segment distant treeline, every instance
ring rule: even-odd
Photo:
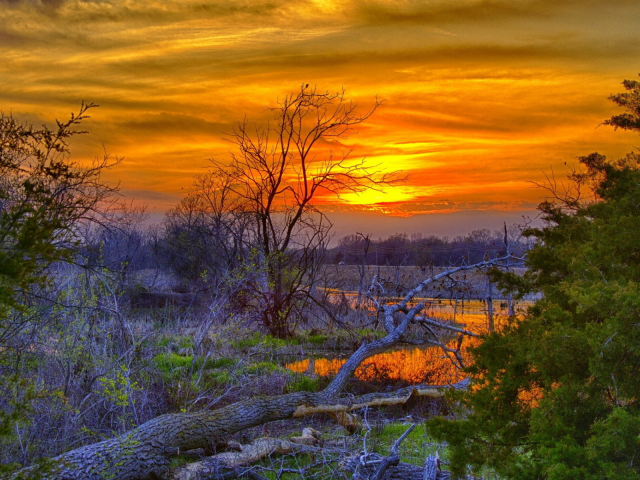
[[[520,228],[513,227],[503,231],[483,229],[474,230],[467,235],[450,238],[431,235],[396,233],[384,239],[374,239],[362,234],[347,235],[340,240],[338,246],[329,249],[325,258],[325,263],[407,266],[440,266],[457,265],[464,262],[471,264],[481,262],[484,258],[505,255],[508,247],[510,253],[519,256],[531,247],[528,239],[522,237]]]
[[[146,269],[164,270],[172,273],[187,284],[207,277],[211,278],[229,272],[252,256],[250,249],[234,235],[221,235],[218,229],[206,228],[194,223],[176,221],[176,215],[169,215],[163,224],[146,228],[139,213],[129,213],[127,221],[121,221],[117,227],[101,229],[88,236],[85,252],[93,264],[102,264],[112,270],[120,271],[124,281],[128,272]],[[522,236],[520,228],[510,227],[507,232],[487,229],[474,230],[467,235],[450,238],[431,235],[397,233],[384,238],[375,239],[361,234],[351,234],[340,239],[338,245],[316,252],[323,264],[410,266],[444,266],[479,263],[482,259],[505,255],[508,247],[510,253],[519,256],[531,247],[530,240]]]

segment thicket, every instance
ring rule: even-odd
[[[495,279],[518,295],[535,292],[543,295],[522,318],[513,318],[507,327],[486,337],[480,346],[472,350],[473,364],[467,371],[473,378],[471,390],[454,397],[460,406],[458,419],[451,421],[440,418],[429,421],[429,429],[439,439],[449,443],[455,472],[459,475],[466,473],[468,465],[478,468],[489,465],[506,479],[640,479],[640,382],[640,243],[640,155],[634,152],[619,160],[611,162],[597,152],[581,158],[582,169],[571,174],[570,189],[562,190],[549,186],[550,198],[540,206],[546,225],[525,233],[537,240],[527,259],[527,273],[521,277],[496,272]],[[640,132],[640,82],[624,81],[626,92],[610,97],[616,103],[627,111],[604,122],[615,127]]]
[[[586,171],[573,174],[574,185],[592,189],[598,200],[586,201],[579,188],[565,192],[551,189],[552,198],[541,206],[546,226],[530,230],[523,241],[518,229],[495,232],[480,230],[452,239],[397,234],[377,241],[362,233],[348,236],[330,249],[325,223],[315,224],[315,236],[305,238],[305,225],[314,225],[316,211],[305,204],[296,211],[310,223],[293,224],[296,240],[278,253],[261,249],[256,228],[265,212],[252,211],[233,186],[234,177],[218,171],[197,178],[189,195],[157,226],[145,226],[145,210],[115,203],[115,189],[101,182],[100,173],[114,164],[107,155],[86,168],[70,161],[68,143],[91,106],[83,106],[78,114],[52,128],[24,125],[9,116],[0,117],[0,446],[0,474],[45,457],[121,434],[165,412],[188,412],[225,404],[252,395],[318,389],[320,381],[286,371],[274,359],[290,346],[297,351],[318,342],[319,333],[329,332],[350,348],[378,337],[382,327],[376,311],[337,301],[330,291],[341,288],[340,263],[360,266],[360,293],[365,294],[365,265],[436,267],[468,265],[499,257],[508,272],[510,258],[529,255],[526,274],[494,273],[493,281],[506,292],[542,297],[524,317],[489,335],[475,351],[475,364],[468,368],[476,387],[453,398],[461,407],[458,421],[432,420],[429,429],[448,444],[456,473],[489,466],[507,478],[637,478],[639,416],[637,411],[638,339],[638,215],[640,175],[637,153],[614,163],[595,153],[581,159]],[[615,128],[640,129],[640,85],[626,81],[627,92],[612,98],[629,112],[606,121]],[[291,293],[284,327],[273,320],[275,296]],[[382,310],[392,295],[405,294],[397,280],[393,291],[372,293]],[[455,286],[469,280],[442,277]],[[334,266],[335,277],[327,278],[328,266]],[[422,323],[427,338],[431,327]],[[346,119],[357,123],[367,117]],[[376,281],[384,291],[384,278]],[[274,223],[281,212],[273,210]]]
[[[220,194],[220,176],[198,177],[193,192],[158,225],[147,226],[144,209],[121,203],[114,188],[101,181],[102,171],[119,163],[105,155],[88,166],[74,163],[68,150],[73,137],[82,133],[92,105],[84,105],[69,120],[38,128],[19,122],[10,115],[0,117],[0,377],[0,474],[41,459],[122,433],[163,413],[208,408],[259,393],[283,393],[317,386],[318,381],[285,370],[273,360],[275,353],[294,345],[315,345],[324,328],[334,332],[329,342],[352,350],[363,334],[375,337],[371,312],[354,312],[334,302],[322,288],[313,292],[305,282],[298,284],[316,303],[296,303],[299,313],[287,327],[299,336],[287,342],[264,334],[260,313],[264,305],[251,292],[260,280],[259,255],[251,242],[252,217],[222,208],[219,196],[204,203],[203,191],[214,197]],[[321,268],[326,248],[322,242],[312,257],[315,269]],[[325,281],[326,285],[340,288],[340,278]],[[336,326],[349,324],[347,332],[335,333]],[[295,330],[303,320],[307,331]]]

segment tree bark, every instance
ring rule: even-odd
[[[439,465],[439,458],[437,454],[435,455],[429,455],[426,460],[425,463],[423,475],[423,480],[437,480],[440,470]]]
[[[171,457],[185,451],[202,448],[225,442],[228,436],[241,430],[275,421],[299,417],[315,413],[328,413],[339,419],[352,423],[354,418],[347,413],[367,406],[403,404],[413,396],[441,397],[448,388],[467,388],[466,380],[455,385],[439,386],[420,385],[405,388],[389,393],[376,393],[353,397],[339,398],[340,393],[359,365],[368,358],[392,347],[402,341],[411,323],[426,320],[416,316],[424,306],[419,303],[411,308],[407,305],[426,285],[446,275],[470,269],[490,266],[503,259],[495,259],[470,266],[458,267],[432,277],[422,282],[405,296],[400,303],[393,305],[376,305],[384,314],[384,326],[388,333],[387,337],[368,343],[364,343],[347,361],[324,391],[318,393],[300,392],[271,397],[256,397],[213,411],[206,410],[195,413],[168,414],[157,417],[118,437],[76,449],[54,458],[57,464],[53,471],[43,477],[50,480],[141,480],[162,478],[168,471]],[[29,478],[37,473],[34,466],[17,472],[12,479]]]
[[[333,399],[327,397],[323,392],[317,393],[299,392],[271,397],[259,397],[236,403],[214,411],[204,411],[193,413],[162,415],[121,436],[74,450],[57,457],[58,467],[44,478],[52,480],[105,480],[109,479],[130,480],[154,479],[163,476],[167,473],[171,457],[182,451],[203,448],[226,441],[229,435],[244,429],[274,421],[300,417],[315,413],[328,413],[347,412],[371,406],[403,404],[413,396],[441,397],[450,386],[430,386],[424,385],[404,388],[394,392],[369,394],[356,397]],[[29,468],[17,473],[28,476]],[[464,388],[467,384],[461,383],[451,387]]]

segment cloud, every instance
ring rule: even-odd
[[[588,8],[595,11],[607,9],[611,6],[629,6],[633,3],[629,0],[613,0],[605,5],[597,0],[478,0],[463,0],[455,2],[445,1],[425,2],[421,0],[387,1],[370,0],[357,3],[354,10],[357,19],[367,24],[384,25],[397,23],[406,24],[448,25],[457,24],[488,23],[494,25],[511,20],[524,19],[528,21],[535,19],[547,20],[551,17],[575,8]]]
[[[239,0],[181,0],[175,3],[157,0],[0,0],[0,107],[50,121],[76,108],[82,99],[102,104],[86,127],[91,131],[77,150],[87,156],[101,150],[101,143],[127,158],[118,171],[125,188],[163,206],[165,192],[179,192],[205,164],[208,157],[224,158],[230,148],[219,137],[246,114],[250,121],[264,121],[272,115],[265,108],[303,83],[317,84],[319,88],[338,89],[342,86],[366,108],[377,93],[388,102],[353,135],[332,147],[352,151],[354,159],[365,155],[388,170],[401,169],[412,174],[401,203],[373,201],[374,207],[411,215],[438,211],[527,208],[537,202],[523,180],[539,178],[541,169],[567,161],[596,148],[623,154],[637,138],[594,128],[614,109],[605,98],[618,89],[621,78],[634,76],[640,37],[636,24],[640,8],[638,1],[554,0],[369,0]]]
[[[116,129],[129,132],[134,135],[140,134],[145,135],[153,134],[155,136],[171,136],[184,137],[185,135],[200,136],[218,136],[222,135],[224,131],[230,130],[231,126],[227,123],[212,122],[195,116],[164,112],[158,114],[144,115],[121,122],[115,123]]]
[[[379,214],[389,217],[412,218],[422,218],[433,215],[439,216],[465,212],[487,212],[494,216],[512,217],[515,212],[518,216],[524,212],[533,213],[540,202],[540,198],[534,201],[520,200],[489,200],[481,199],[469,200],[441,197],[428,200],[420,200],[409,202],[382,202],[363,206],[343,204],[339,205],[324,205],[319,208],[331,218],[352,214],[360,212],[365,215],[370,214]]]

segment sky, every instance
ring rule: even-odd
[[[342,144],[357,158],[364,157],[388,172],[401,170],[408,180],[379,192],[322,199],[321,207],[335,224],[338,235],[359,231],[381,236],[398,232],[455,235],[477,228],[495,228],[533,215],[545,192],[534,186],[552,172],[559,177],[583,155],[598,151],[616,159],[640,144],[637,135],[598,125],[619,110],[606,97],[622,90],[621,80],[636,78],[640,70],[640,3],[636,0],[291,0],[243,1],[218,0],[0,0],[0,110],[37,125],[67,118],[84,101],[99,104],[83,126],[90,132],[71,144],[73,158],[83,161],[105,152],[125,159],[104,178],[119,183],[125,198],[145,203],[152,219],[161,219],[163,212],[177,204],[191,186],[193,176],[206,171],[210,159],[226,162],[233,146],[223,139],[239,120],[266,122],[277,100],[308,83],[320,90],[345,91],[364,111],[373,106],[376,97],[385,100],[381,107]]]

